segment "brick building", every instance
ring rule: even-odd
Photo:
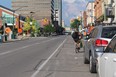
[[[84,11],[83,14],[83,22],[85,28],[87,25],[87,18],[86,11]]]
[[[103,8],[104,10],[103,5],[103,1],[101,0],[95,0],[95,6],[94,4],[95,14],[95,18],[96,20],[94,21],[98,22],[102,22],[103,20],[104,11]]]
[[[0,32],[1,34],[5,34],[5,29],[7,24],[7,28],[8,26],[11,30],[12,32],[15,28],[18,32],[19,27],[21,29],[22,29],[24,21],[21,19],[24,17],[20,16],[19,17],[19,14],[14,13],[14,11],[1,5],[0,6]],[[20,17],[20,20],[19,18]]]
[[[94,1],[89,1],[86,6],[86,10],[87,20],[87,25],[94,23],[95,19],[94,20],[95,16],[94,12],[95,14],[94,9]]]

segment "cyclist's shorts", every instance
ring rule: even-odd
[[[73,40],[77,43],[80,43],[81,40],[77,39],[75,39]]]

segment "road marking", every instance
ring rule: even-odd
[[[55,38],[41,42],[42,43],[37,43],[25,46],[23,46],[23,47],[12,50],[1,53],[0,52],[0,56],[10,53],[14,52],[18,50],[24,49],[30,47],[34,45],[38,45],[44,43],[54,40],[60,38],[60,37],[56,38]]]
[[[40,71],[47,63],[53,56],[58,50],[65,42],[67,39],[65,39],[58,47],[48,58],[38,69],[37,71],[33,73],[31,77],[36,77],[37,75]]]

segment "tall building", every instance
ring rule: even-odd
[[[12,8],[17,11],[15,12],[18,13],[24,16],[31,16],[37,20],[40,21],[42,19],[47,18],[47,19],[51,21],[49,22],[53,22],[54,8],[54,0],[12,0]],[[19,8],[21,9],[18,9]],[[16,10],[17,9],[19,10]]]
[[[58,21],[58,25],[62,26],[62,0],[55,0],[54,3],[54,10],[55,8],[54,13],[54,21]]]

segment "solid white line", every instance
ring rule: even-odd
[[[31,77],[36,77],[37,75],[40,71],[47,63],[53,56],[58,50],[65,42],[67,39],[65,39],[59,46],[48,58],[38,69],[37,71],[33,73]]]
[[[0,53],[0,56],[17,51],[18,50],[24,49],[33,46],[33,45],[39,45],[39,44],[45,43],[54,40],[58,38],[54,38],[46,41],[44,41],[40,43],[31,44],[31,45],[24,46],[20,48],[14,49],[14,50],[6,51],[6,52]],[[58,37],[59,38],[59,37]]]

